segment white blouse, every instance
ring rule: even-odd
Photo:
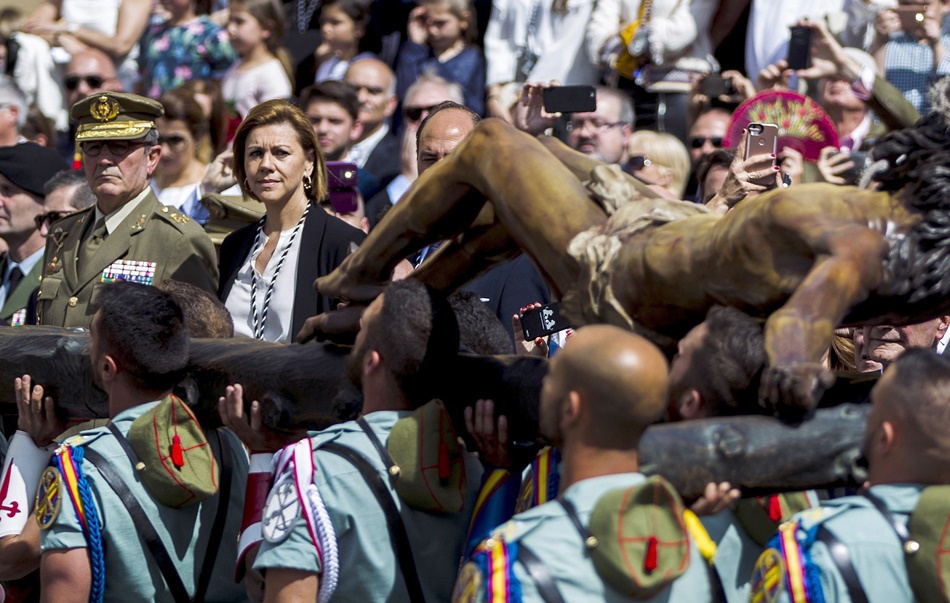
[[[281,232],[277,245],[262,275],[254,268],[257,258],[263,249],[263,234],[259,237],[244,263],[238,272],[225,304],[233,319],[236,336],[253,337],[255,322],[251,309],[251,295],[252,275],[256,274],[255,306],[257,323],[264,319],[263,309],[267,288],[274,281],[273,293],[267,308],[263,337],[264,341],[290,343],[296,334],[292,332],[293,308],[302,231],[291,241],[294,226]],[[275,274],[280,258],[289,243],[290,248],[275,280]]]

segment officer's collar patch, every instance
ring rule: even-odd
[[[47,467],[41,477],[39,486],[36,494],[35,509],[35,514],[39,527],[44,530],[50,528],[58,516],[62,505],[63,482],[62,475],[56,467]]]

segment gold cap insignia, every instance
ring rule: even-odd
[[[117,102],[104,94],[90,105],[90,113],[92,117],[102,122],[112,121],[119,115],[119,106]]]

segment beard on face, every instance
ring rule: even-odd
[[[347,379],[357,388],[362,390],[362,366],[365,353],[365,345],[353,348],[345,360],[345,374]]]

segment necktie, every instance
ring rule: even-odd
[[[8,286],[7,291],[8,298],[16,289],[18,285],[22,280],[24,276],[22,271],[19,266],[15,266],[11,271],[8,277],[7,282]]]
[[[100,218],[96,223],[91,235],[82,243],[79,256],[79,268],[82,269],[90,263],[98,250],[107,234],[104,218]]]

